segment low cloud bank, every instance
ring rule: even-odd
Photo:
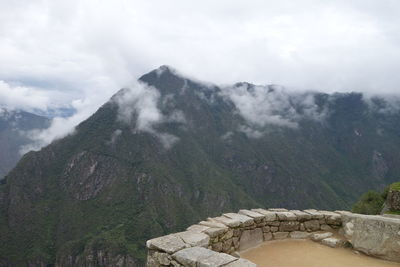
[[[26,132],[21,132],[27,137],[32,140],[32,143],[21,147],[20,152],[22,155],[30,151],[36,151],[56,140],[64,137],[75,132],[75,127],[94,113],[95,109],[89,100],[85,101],[78,100],[73,102],[72,101],[72,106],[76,111],[72,116],[64,118],[65,117],[56,117],[52,119],[51,123],[49,128],[41,130],[33,130]]]
[[[50,99],[49,95],[45,92],[36,88],[16,85],[12,85],[4,81],[0,80],[0,106],[10,110],[18,109],[31,110],[37,109],[46,110],[50,105]]]
[[[315,94],[308,92],[302,93],[289,91],[280,86],[272,85],[266,86],[254,85],[246,83],[240,83],[233,86],[223,87],[221,95],[227,100],[231,101],[235,106],[238,112],[246,121],[247,125],[240,126],[238,130],[245,133],[250,137],[257,138],[263,136],[263,128],[269,125],[282,127],[297,128],[300,120],[305,118],[318,121],[322,121],[327,114],[327,111],[318,107],[315,101]]]
[[[275,85],[255,85],[248,83],[240,83],[230,86],[222,86],[218,87],[209,83],[204,83],[197,80],[196,81],[215,93],[211,94],[210,99],[201,94],[201,91],[195,92],[202,101],[206,101],[210,106],[217,103],[214,98],[219,97],[233,104],[238,114],[245,119],[245,123],[239,126],[235,131],[244,133],[251,138],[262,138],[271,127],[284,127],[295,129],[299,126],[299,122],[304,119],[323,123],[330,113],[329,107],[341,94],[326,95],[326,102],[322,105],[317,103],[317,97],[322,95],[316,92],[294,91]],[[183,125],[187,123],[185,114],[176,105],[175,100],[189,89],[187,81],[177,95],[171,94],[162,95],[157,88],[136,81],[128,88],[122,90],[111,100],[118,104],[118,119],[130,126],[132,133],[147,133],[156,137],[167,150],[179,141],[179,137],[170,133],[160,130],[160,124],[175,122]],[[32,144],[22,147],[20,153],[25,153],[30,150],[37,150],[57,139],[74,132],[74,127],[95,112],[99,99],[73,102],[73,108],[78,111],[72,116],[67,118],[55,117],[49,128],[44,130],[36,130],[24,133],[32,140]],[[362,99],[372,111],[387,114],[400,112],[400,99],[395,96],[380,96],[363,94]],[[110,144],[114,144],[121,133],[119,129],[110,139]],[[220,138],[227,140],[232,136],[234,132],[229,132],[229,134]],[[217,93],[216,88],[220,89]]]
[[[173,101],[173,95],[167,95],[162,98],[160,93],[156,88],[137,82],[135,85],[120,92],[115,98],[115,100],[119,107],[118,119],[126,123],[131,126],[133,132],[146,132],[156,136],[166,149],[170,148],[180,139],[176,136],[166,132],[161,132],[155,128],[158,125],[165,122],[170,122],[185,123],[185,118],[183,114],[180,110],[174,110],[167,115],[163,114],[160,107],[169,105],[169,102]]]

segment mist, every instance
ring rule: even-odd
[[[27,0],[0,2],[0,106],[10,109],[39,110],[44,112],[61,107],[75,109],[75,114],[69,118],[55,118],[50,129],[34,136],[44,144],[72,132],[77,123],[87,118],[121,88],[129,87],[143,74],[161,65],[168,64],[191,76],[218,84],[233,84],[239,81],[246,81],[256,84],[279,84],[292,91],[348,92],[355,91],[370,95],[379,94],[397,95],[400,77],[397,73],[400,63],[400,3],[396,1],[359,0],[347,1],[299,0],[268,1],[254,0],[250,6],[248,1],[213,1],[189,2],[181,0],[144,2],[119,0],[110,2],[66,0],[33,2]],[[297,123],[278,116],[268,119],[287,124]],[[262,116],[271,111],[257,111]],[[245,102],[236,103],[245,109]],[[244,100],[236,97],[235,101]]]

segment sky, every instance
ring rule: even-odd
[[[400,65],[400,0],[299,0],[293,1],[245,0],[206,0],[198,1],[172,0],[168,1],[156,0],[143,1],[131,0],[0,0],[0,105],[11,109],[44,110],[71,107],[77,111],[71,118],[55,118],[51,128],[41,134],[41,138],[47,142],[63,135],[91,114],[121,88],[133,86],[138,77],[164,64],[170,65],[191,77],[220,84],[228,84],[240,81],[247,81],[259,84],[279,84],[295,90],[314,90],[327,92],[342,91],[357,91],[373,94],[379,93],[394,94],[399,92],[400,77],[397,73]]]

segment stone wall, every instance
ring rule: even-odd
[[[300,239],[306,238],[313,232],[322,231],[327,231],[340,228],[342,224],[341,215],[340,213],[326,211],[308,210],[301,211],[297,210],[275,209],[263,210],[265,209],[254,209],[252,210],[241,210],[237,213],[227,213],[215,218],[209,218],[187,228],[187,231],[168,235],[147,241],[148,255],[147,266],[151,267],[156,266],[225,266],[229,267],[238,266],[256,266],[255,264],[243,259],[239,259],[236,252],[253,247],[265,241],[289,238]]]
[[[195,225],[188,227],[186,231],[156,238],[147,241],[148,255],[147,266],[151,267],[158,266],[222,266],[231,267],[240,266],[244,267],[257,266],[252,262],[239,258],[238,252],[258,245],[265,241],[284,239],[288,238],[297,239],[311,238],[313,240],[332,247],[347,245],[352,246],[357,250],[372,256],[400,262],[400,219],[377,216],[355,214],[345,211],[330,211],[306,210],[302,211],[281,209],[255,209],[251,210],[241,210],[237,213],[227,213],[215,218],[210,218]],[[331,237],[334,231],[343,235],[343,238]]]

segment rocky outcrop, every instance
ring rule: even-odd
[[[388,193],[386,200],[385,205],[389,211],[400,211],[400,190],[390,190]]]
[[[393,215],[393,217],[399,216],[396,218],[400,218],[400,182],[398,182],[390,185],[388,189],[386,199],[381,212],[382,215]]]
[[[390,217],[367,215],[355,214],[348,212],[342,214],[343,230],[345,236],[348,238],[354,249],[362,252],[368,255],[394,261],[400,262],[400,219],[390,218]]]

